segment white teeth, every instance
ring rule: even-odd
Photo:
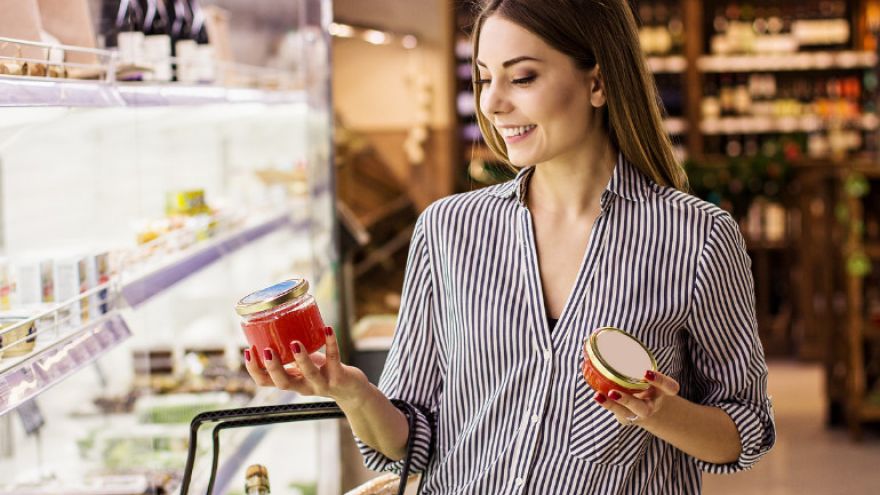
[[[525,126],[510,128],[504,128],[500,129],[501,134],[505,137],[515,137],[523,134],[531,130],[537,126],[534,125],[528,125],[530,126]]]

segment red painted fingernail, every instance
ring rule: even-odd
[[[597,394],[594,398],[594,400],[600,404],[604,404],[605,403],[607,399],[604,395],[600,394]]]
[[[292,345],[292,349],[295,354],[300,354],[302,351],[302,349],[299,343],[298,342],[294,342]]]
[[[326,327],[325,330],[325,334],[328,336],[332,336],[333,334],[333,329],[330,327]]]
[[[656,379],[656,375],[654,371],[648,370],[645,374],[645,378],[650,381],[654,381]]]
[[[244,356],[246,361],[249,362],[251,361],[251,354],[249,349],[245,349],[244,352]]]
[[[264,356],[265,360],[269,360],[270,361],[273,359],[272,354],[272,352],[270,348],[266,348],[265,350],[264,348]]]
[[[621,394],[617,391],[615,390],[611,390],[613,391],[609,392],[608,397],[616,401],[620,399],[621,398]]]

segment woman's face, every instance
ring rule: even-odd
[[[604,92],[596,75],[599,70],[584,71],[577,68],[571,58],[551,47],[539,37],[517,24],[495,15],[484,21],[478,42],[478,76],[481,86],[480,109],[505,140],[509,159],[515,166],[525,166],[575,156],[580,149],[587,145],[590,134],[601,129],[601,115],[597,109],[605,103]]]

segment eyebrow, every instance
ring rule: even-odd
[[[506,69],[511,66],[524,61],[529,61],[542,62],[542,60],[533,57],[527,56],[520,56],[503,62],[502,67]],[[477,65],[488,68],[484,62],[477,60]]]

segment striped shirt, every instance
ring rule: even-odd
[[[724,210],[674,189],[657,185],[621,156],[600,199],[601,213],[595,222],[574,288],[553,331],[549,328],[543,299],[532,218],[524,198],[534,166],[522,169],[515,179],[489,188],[440,199],[423,212],[417,222],[410,247],[398,324],[379,387],[389,397],[407,401],[424,411],[417,417],[413,469],[425,472],[423,494],[695,494],[701,492],[701,471],[725,474],[747,469],[771,448],[776,438],[772,410],[766,390],[767,370],[756,328],[753,281],[744,241],[735,221]],[[624,426],[592,399],[594,393],[582,376],[583,344],[593,329],[611,325],[631,332],[654,353],[660,371],[681,382],[681,396],[696,403],[722,408],[736,424],[742,444],[742,454],[734,463],[719,465],[697,460],[637,426]],[[402,467],[359,441],[368,469],[397,471]]]

